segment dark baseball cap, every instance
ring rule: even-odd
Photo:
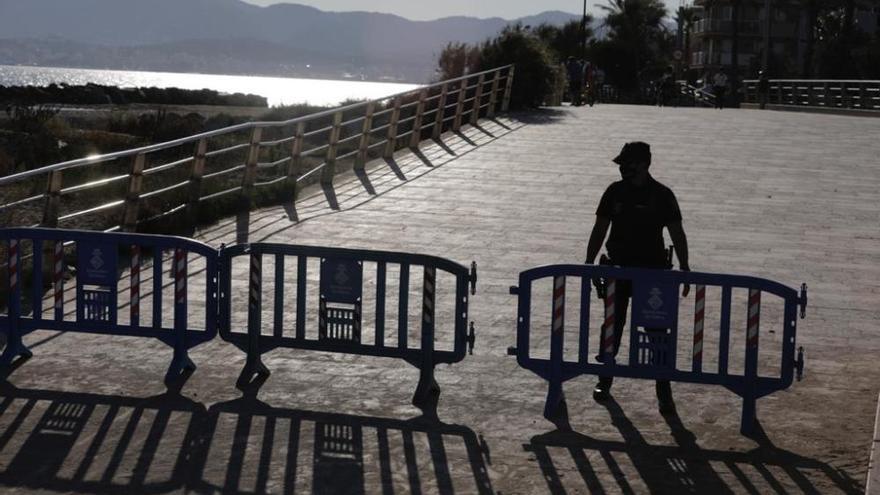
[[[651,163],[651,156],[650,145],[644,142],[638,141],[626,143],[623,147],[619,155],[612,160],[619,165],[637,162],[645,162],[649,164]]]

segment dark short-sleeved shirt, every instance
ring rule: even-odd
[[[602,196],[596,214],[611,220],[611,230],[606,246],[610,257],[615,264],[626,266],[666,268],[665,246],[662,229],[671,223],[680,222],[682,218],[679,206],[674,194],[669,188],[650,177],[644,186],[637,187],[623,180],[611,184]]]

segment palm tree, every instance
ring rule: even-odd
[[[678,47],[683,51],[683,58],[686,62],[687,65],[690,65],[690,38],[696,17],[696,11],[693,6],[680,6],[677,11],[675,19],[678,27],[679,36],[683,46]]]
[[[656,47],[665,29],[662,22],[667,12],[664,4],[659,0],[608,0],[608,4],[598,6],[607,13],[604,23],[609,30],[608,37],[611,42],[619,45],[621,52],[630,54],[632,58],[629,76],[637,79],[653,56],[652,47]]]

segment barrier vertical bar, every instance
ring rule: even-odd
[[[481,103],[483,95],[483,87],[485,84],[485,77],[484,73],[479,75],[477,84],[475,92],[474,102],[472,108],[470,117],[470,121],[471,125],[476,125],[478,121],[481,109]]]
[[[205,170],[207,147],[207,138],[202,138],[197,143],[195,147],[192,168],[189,181],[189,196],[186,211],[187,218],[192,225],[197,221],[201,191],[202,180]]]
[[[64,318],[63,310],[64,276],[64,261],[63,263],[64,248],[63,241],[56,241],[55,245],[53,261],[53,281],[54,303],[54,319],[61,322]]]
[[[615,308],[616,288],[616,282],[613,278],[606,281],[606,293],[604,303],[605,312],[604,315],[602,339],[602,350],[603,362],[607,364],[614,362],[615,332],[615,324],[616,312]]]
[[[695,289],[695,305],[694,328],[693,343],[692,370],[696,372],[702,372],[703,346],[704,321],[705,311],[705,285],[697,285]]]
[[[297,311],[296,338],[301,340],[305,338],[306,314],[307,278],[307,263],[308,257],[301,255],[298,256],[297,275]]]
[[[564,394],[562,388],[562,370],[564,343],[565,284],[567,279],[563,276],[555,276],[553,280],[552,312],[551,325],[551,342],[549,372],[549,382],[548,395],[545,403],[544,416],[549,419],[555,417],[559,412],[560,405],[564,400]]]
[[[461,80],[458,95],[457,103],[455,109],[455,115],[452,130],[456,132],[460,130],[467,91],[467,84],[468,78],[466,77]]]
[[[122,226],[122,230],[128,232],[134,232],[137,226],[139,207],[139,202],[143,181],[143,174],[146,158],[144,153],[138,153],[133,160],[130,171],[128,189],[124,204]]]
[[[748,300],[747,331],[746,349],[745,382],[743,393],[743,405],[741,425],[741,432],[745,434],[749,433],[754,425],[756,414],[757,385],[758,375],[757,371],[758,361],[759,331],[761,296],[760,290],[749,288]]]
[[[369,146],[369,140],[372,129],[375,109],[375,101],[368,101],[365,112],[365,117],[363,122],[362,131],[359,143],[359,150],[355,161],[354,168],[356,170],[363,170],[367,161]]]
[[[384,261],[377,264],[376,301],[375,328],[375,345],[378,347],[384,347],[385,343],[385,314],[386,292],[386,264]]]
[[[408,347],[408,301],[409,289],[409,264],[400,264],[400,273],[398,315],[398,348],[405,349]]]
[[[165,383],[171,383],[184,373],[194,371],[196,367],[188,356],[186,344],[187,318],[187,251],[178,248],[174,250],[172,268],[174,280],[174,356],[165,377]]]
[[[427,96],[427,89],[422,89],[419,94],[419,98],[415,115],[409,146],[411,148],[417,148],[421,140],[422,127]]]
[[[417,406],[423,407],[429,404],[432,398],[439,394],[439,387],[434,378],[435,304],[436,280],[436,268],[431,266],[425,266],[423,280],[423,295],[421,337],[421,350],[420,377],[412,403]]]
[[[8,267],[9,299],[7,311],[8,317],[8,329],[6,346],[0,358],[0,366],[9,366],[17,356],[31,357],[32,353],[23,344],[20,328],[21,296],[21,286],[20,267],[21,259],[19,249],[19,241],[15,239],[10,239],[8,253]]]
[[[487,113],[487,118],[494,118],[496,112],[497,100],[497,94],[499,89],[500,83],[500,70],[496,70],[494,74],[491,90],[490,98],[490,102]]]
[[[140,327],[140,289],[141,249],[139,245],[131,245],[130,275],[130,325],[133,327]]]
[[[277,338],[283,337],[283,319],[285,283],[284,277],[285,257],[283,254],[276,254],[275,259],[274,295],[273,314],[274,312],[273,336]]]
[[[32,242],[33,266],[33,271],[32,275],[33,279],[31,290],[32,308],[32,318],[35,320],[42,320],[42,314],[43,270],[43,241],[35,238]]]
[[[442,133],[446,111],[446,107],[448,96],[448,83],[444,83],[441,88],[441,93],[438,102],[437,111],[435,114],[434,126],[432,136],[435,139],[439,139]]]
[[[250,264],[248,284],[248,331],[246,363],[236,382],[236,386],[241,389],[245,388],[251,381],[255,374],[264,377],[270,375],[267,367],[262,363],[260,348],[262,307],[262,254],[251,251],[250,256]]]
[[[152,316],[152,325],[154,329],[160,329],[162,325],[162,284],[163,262],[163,252],[161,248],[156,248],[153,255],[153,279],[152,302],[153,309]]]
[[[513,85],[515,70],[515,66],[511,66],[508,73],[506,83],[504,96],[502,102],[502,112],[506,112],[509,110],[509,106],[510,102]]]
[[[725,285],[722,289],[722,299],[719,344],[718,373],[721,375],[727,375],[728,370],[730,330],[731,304],[731,288]]]
[[[328,142],[328,148],[325,160],[325,164],[321,174],[321,181],[322,185],[331,185],[336,171],[336,166],[337,148],[340,134],[343,115],[341,111],[336,111],[333,116],[333,121]]]
[[[582,277],[581,281],[579,339],[579,351],[578,362],[582,364],[587,364],[589,357],[589,335],[590,313],[591,281],[588,277]]]
[[[400,116],[401,104],[402,102],[400,97],[398,97],[394,100],[392,113],[389,124],[387,135],[387,141],[383,156],[386,158],[391,158],[396,149],[398,126]]]

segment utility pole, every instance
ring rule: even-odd
[[[765,14],[763,34],[763,41],[764,47],[762,65],[764,73],[769,75],[769,56],[771,47],[770,46],[770,34],[772,17],[771,4],[771,0],[764,0],[764,10]]]
[[[587,40],[587,0],[584,0],[583,5],[583,12],[581,24],[581,32],[582,52],[582,56],[585,60],[586,56]]]

